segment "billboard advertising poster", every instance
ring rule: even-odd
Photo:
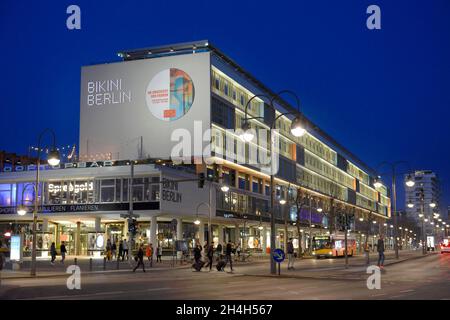
[[[202,139],[203,133],[210,128],[210,52],[188,54],[82,67],[81,78],[80,115],[80,158],[88,159],[94,155],[107,160],[149,158],[160,158],[169,159],[172,153],[172,149],[182,141],[187,142],[188,147],[182,150],[192,156],[201,156],[204,148],[209,143],[209,139]],[[189,133],[189,141],[180,138],[180,134]]]
[[[13,235],[12,237],[11,235],[10,246],[10,260],[15,261],[21,261],[22,257],[22,243],[21,238],[23,238],[19,235]]]

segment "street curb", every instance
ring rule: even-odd
[[[349,280],[352,281],[359,281],[363,280],[362,277],[365,273],[361,274],[360,271],[351,271],[346,274],[352,275],[360,274],[360,278],[350,277],[345,277],[346,273],[342,275],[343,277],[333,277],[328,276],[322,277],[307,276],[297,275],[289,275],[283,274],[279,275],[265,274],[240,274],[236,273],[236,275],[246,276],[259,277],[282,278],[303,279],[326,280],[338,280],[345,281]],[[432,256],[433,253],[429,253],[431,254],[416,256],[399,261],[395,261],[385,264],[385,266],[389,266],[404,262],[418,259],[426,257]]]
[[[25,276],[19,276],[5,277],[1,276],[0,279],[3,281],[9,280],[24,279],[46,278],[59,277],[66,277],[70,274],[66,273],[56,273],[54,274],[48,274],[40,275],[38,274],[34,277],[29,275]],[[85,275],[105,274],[112,273],[116,273],[133,272],[131,266],[130,269],[108,270],[89,271],[85,271],[81,270],[81,273]],[[179,267],[165,268],[160,268],[156,269],[151,267],[146,269],[146,271],[154,270],[161,271],[167,271],[179,269],[184,269],[191,268],[191,266],[177,266]]]

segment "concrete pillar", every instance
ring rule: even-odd
[[[150,222],[150,241],[155,249],[155,251],[158,246],[157,233],[157,218],[156,216],[152,216]]]
[[[128,220],[126,219],[124,219],[123,231],[122,234],[123,238],[126,238],[128,242],[129,239],[128,238]]]
[[[218,243],[222,244],[223,246],[224,240],[223,234],[224,232],[223,227],[224,226],[220,225],[218,227],[218,242],[216,245],[217,247]]]
[[[176,239],[179,240],[183,240],[183,234],[182,229],[183,231],[182,224],[182,219],[178,218],[177,219],[177,228]],[[182,253],[181,251],[177,251],[177,258],[180,259],[181,259],[182,255]]]
[[[57,224],[55,226],[55,244],[56,246],[60,245],[60,226],[61,225]]]
[[[199,243],[203,248],[205,241],[204,233],[204,229],[205,225],[203,221],[200,221],[200,224],[198,226],[198,237]]]
[[[101,217],[96,217],[95,220],[95,230],[96,232],[100,232],[101,230]]]
[[[77,224],[76,234],[76,238],[75,253],[77,256],[81,254],[81,222],[78,221]]]
[[[235,226],[235,238],[234,240],[236,244],[240,244],[240,233],[239,224],[236,223]],[[244,244],[242,244],[242,249],[244,248]]]
[[[263,227],[263,229],[259,231],[262,233],[260,233],[262,253],[265,254],[267,245],[267,231],[266,227]]]
[[[43,218],[42,227],[42,231],[44,232],[48,232],[48,220],[47,218]]]

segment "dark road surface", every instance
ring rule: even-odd
[[[369,275],[361,271],[352,273],[358,276],[350,279],[327,279],[323,274],[333,275],[334,265],[342,264],[342,261],[334,260],[309,261],[299,266],[295,273],[301,277],[281,278],[257,275],[267,268],[267,264],[259,263],[236,266],[235,273],[211,271],[194,272],[190,269],[162,270],[149,270],[144,274],[141,269],[135,272],[123,271],[118,273],[92,274],[82,274],[81,283],[81,290],[69,290],[66,286],[67,277],[58,277],[27,279],[3,279],[0,291],[0,299],[168,299],[180,299],[195,300],[199,299],[236,300],[254,299],[258,300],[271,299],[415,299],[450,299],[450,254],[434,254],[423,258],[411,260],[387,266],[381,276],[381,289],[368,290],[366,280]],[[311,268],[312,265],[322,276],[316,279],[301,278],[302,268]],[[283,270],[283,276],[291,275]]]

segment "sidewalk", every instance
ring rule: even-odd
[[[77,264],[80,268],[81,272],[90,274],[105,273],[130,272],[136,264],[135,260],[129,261],[121,261],[117,262],[117,260],[105,261],[102,257],[96,258],[86,256],[78,257],[70,256],[66,257],[65,263],[62,265],[60,256],[59,255],[53,265],[52,265],[49,258],[37,260],[36,269],[36,277],[44,277],[67,276],[66,270],[68,266]],[[176,260],[174,266],[173,263],[172,257],[167,256],[162,258],[162,262],[156,262],[156,259],[153,259],[152,267],[150,267],[150,262],[144,257],[145,268],[148,270],[168,270],[190,268],[192,263],[186,262],[180,263],[180,260]],[[30,268],[31,262],[29,258],[21,263],[19,270],[12,270],[12,266],[9,261],[1,272],[1,279],[33,278],[30,274]],[[92,264],[90,260],[92,258]]]

